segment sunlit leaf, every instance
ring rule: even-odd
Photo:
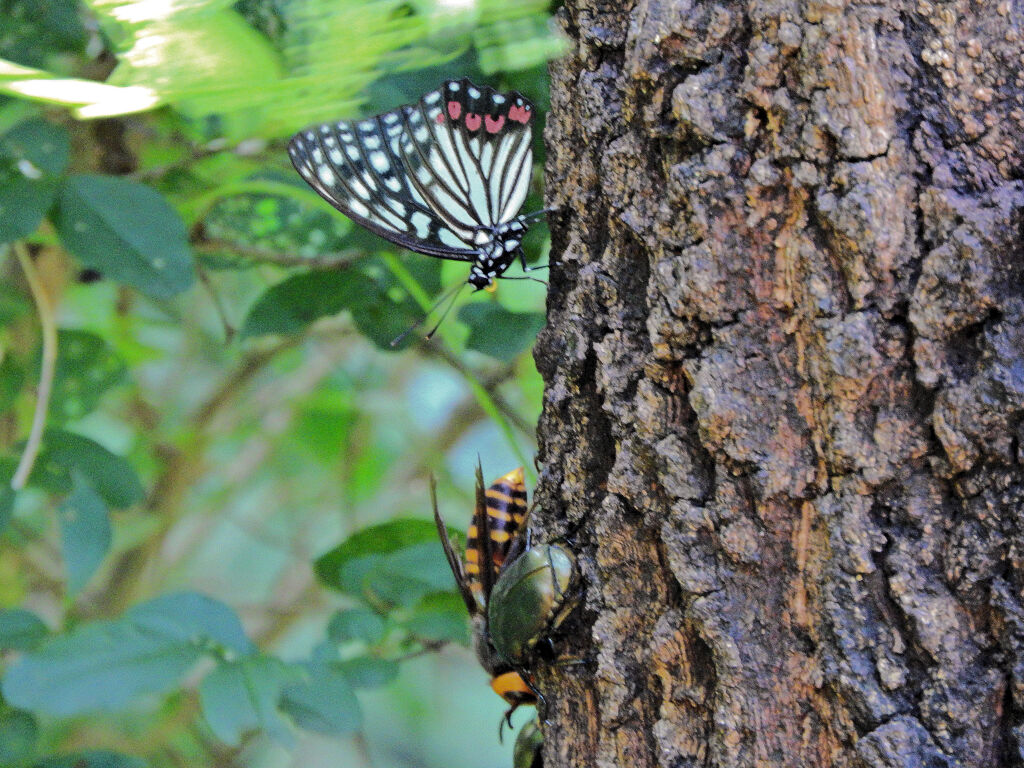
[[[177,213],[158,192],[147,186],[125,178],[95,175],[82,175],[69,178],[59,196],[56,223],[62,241],[84,266],[97,270],[106,277],[133,287],[152,297],[166,299],[189,288],[193,281],[193,266],[184,223]]]
[[[58,517],[61,533],[62,550],[67,578],[68,594],[77,594],[87,583],[102,562],[110,547],[112,536],[108,510],[102,499],[81,472],[75,470],[72,474],[72,491],[59,508]]]
[[[293,741],[293,736],[277,708],[285,687],[301,679],[301,670],[271,657],[257,655],[240,659],[236,662],[222,664],[204,678],[199,688],[200,700],[204,717],[217,738],[228,744],[237,745],[245,734],[259,730],[288,745]]]

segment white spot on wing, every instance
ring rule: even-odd
[[[435,104],[440,100],[441,96],[440,92],[436,91],[426,94],[422,99],[425,104],[431,105]]]
[[[415,211],[411,218],[411,222],[416,231],[416,236],[421,239],[425,239],[429,233],[429,229],[431,221],[430,217],[420,211]]]
[[[364,146],[368,149],[372,150],[377,149],[381,146],[380,138],[376,135],[365,137],[364,142]]]
[[[379,172],[385,172],[389,167],[389,163],[385,154],[379,151],[370,152],[369,158],[373,168]]]
[[[336,175],[326,166],[320,166],[317,170],[320,181],[327,186],[333,186],[336,182]]]

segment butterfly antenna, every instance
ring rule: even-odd
[[[461,288],[465,287],[468,283],[457,283],[443,294],[427,312],[408,328],[390,342],[390,347],[396,347],[413,331],[418,327],[447,299],[454,294]],[[429,340],[437,326],[427,337]],[[447,309],[444,314],[447,315]]]
[[[434,335],[456,302],[459,293],[455,291],[448,305],[435,325],[425,337],[426,340],[430,340]],[[463,283],[461,287],[463,288],[470,283]]]

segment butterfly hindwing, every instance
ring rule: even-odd
[[[405,248],[428,255],[473,262],[490,235],[482,232],[515,218],[526,196],[532,164],[531,141],[532,105],[517,92],[501,94],[488,87],[477,87],[465,79],[449,82],[422,97],[420,101],[364,120],[336,122],[313,127],[294,135],[288,147],[292,162],[302,177],[328,202],[362,226]]]

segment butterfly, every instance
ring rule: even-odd
[[[532,104],[518,92],[503,93],[463,80],[451,80],[421,97],[419,101],[363,120],[343,121],[310,127],[291,138],[288,148],[292,163],[304,180],[334,207],[365,228],[402,247],[425,255],[472,263],[467,282],[476,289],[487,288],[518,259],[528,272],[521,242],[531,220],[544,214],[518,215],[528,193],[532,168]]]

